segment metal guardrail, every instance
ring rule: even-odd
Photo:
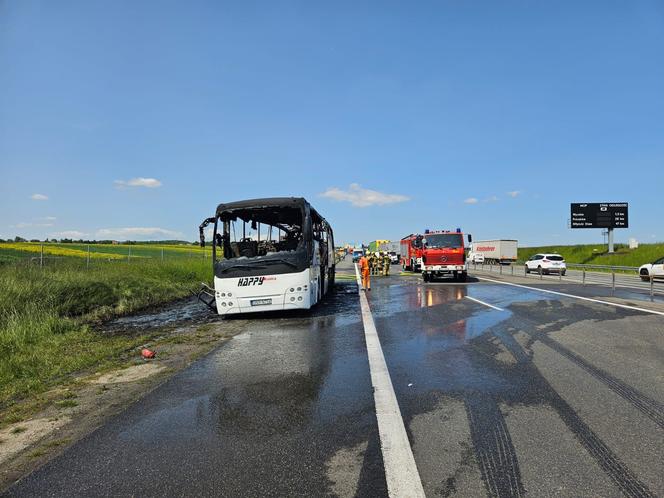
[[[570,263],[566,263],[568,267],[570,266],[594,269],[621,270],[629,270],[638,271],[639,267],[627,266],[622,266],[600,265],[584,264]]]
[[[572,263],[566,262],[567,268],[574,267],[590,269],[596,269],[606,271],[618,270],[625,271],[638,271],[639,267],[627,266],[598,265],[590,264],[586,264]],[[525,265],[525,261],[517,261],[513,265],[521,266]]]
[[[656,294],[664,294],[664,279],[659,279],[652,276],[644,280],[637,272],[638,268],[634,267],[572,264],[567,264],[567,271],[565,277],[560,273],[547,274],[542,271],[533,271],[526,273],[526,268],[524,264],[501,265],[494,265],[470,263],[470,267],[477,270],[524,278],[537,278],[541,280],[554,280],[580,283],[584,286],[589,285],[611,286],[613,293],[618,287],[644,291],[648,291],[651,298]],[[622,273],[629,270],[635,273]]]

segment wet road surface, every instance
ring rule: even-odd
[[[418,275],[375,278],[368,298],[386,362],[426,496],[664,496],[664,317],[470,278],[466,285],[445,281],[424,284]],[[223,321],[224,326],[241,328],[241,334],[174,377],[57,458],[7,490],[9,496],[382,496],[388,495],[357,289],[349,263],[342,264],[336,292],[311,313],[246,317]]]

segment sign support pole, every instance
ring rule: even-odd
[[[612,228],[608,228],[608,253],[614,253],[614,229]]]

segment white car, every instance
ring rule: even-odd
[[[468,259],[470,263],[484,263],[484,256],[483,254],[471,252]]]
[[[534,255],[525,262],[525,269],[526,273],[530,273],[532,271],[538,273],[548,274],[554,272],[564,276],[566,272],[566,264],[564,258],[558,254],[544,254],[540,253]]]
[[[650,280],[651,274],[653,278],[664,278],[664,258],[660,258],[652,263],[645,264],[639,267],[639,274],[642,280],[646,281]]]

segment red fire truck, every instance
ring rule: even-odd
[[[422,248],[417,246],[417,240],[420,235],[415,234],[411,234],[402,238],[400,242],[400,258],[403,269],[409,271],[418,271],[421,266]]]
[[[401,247],[402,253],[402,265],[408,262],[411,269],[420,269],[425,282],[431,281],[436,277],[443,275],[452,275],[454,280],[465,281],[467,277],[467,267],[463,233],[458,229],[454,231],[425,231],[424,235],[412,235],[403,239]],[[472,243],[472,236],[468,234],[468,242]],[[407,255],[404,259],[404,249],[408,249]]]

